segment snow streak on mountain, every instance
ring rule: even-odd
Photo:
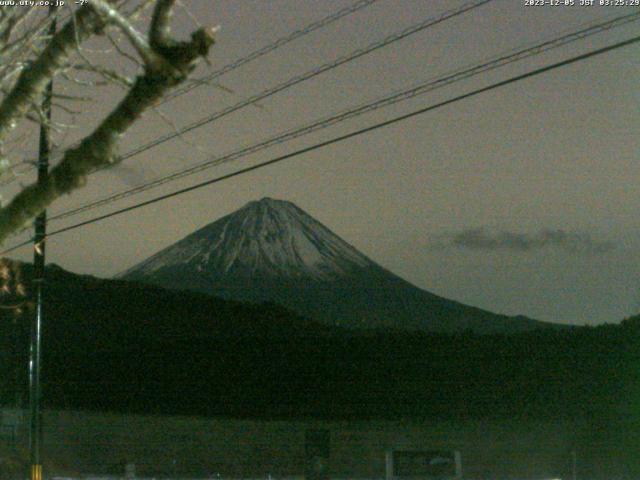
[[[375,263],[292,203],[268,198],[253,202],[189,235],[120,275],[122,279],[147,283],[174,289],[192,290],[240,301],[278,303],[308,318],[325,323],[353,328],[387,328],[455,332],[469,329],[481,333],[522,331],[547,325],[524,317],[506,317],[443,298],[418,288]]]
[[[237,276],[297,278],[302,277],[317,280],[329,280],[344,276],[359,269],[375,266],[373,262],[292,203],[268,198],[254,201],[237,211],[197,231],[121,275],[125,277],[151,275],[166,267],[188,266],[200,272],[209,271],[217,275],[233,277]]]

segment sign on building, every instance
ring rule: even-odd
[[[305,458],[306,456],[305,474],[306,480],[328,480],[329,476],[330,440],[330,430],[307,430],[305,433]]]
[[[461,457],[460,452],[456,451],[442,450],[389,450],[386,455],[386,480],[403,480],[408,479],[413,480],[426,479],[424,480],[439,479],[460,479],[462,475]]]

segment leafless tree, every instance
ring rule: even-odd
[[[65,126],[50,122],[41,107],[48,84],[54,77],[62,82],[88,83],[90,85],[109,82],[125,88],[122,96],[115,97],[108,113],[79,142],[59,153],[55,166],[44,183],[23,186],[7,205],[0,208],[0,245],[9,235],[23,227],[58,198],[85,185],[89,173],[119,163],[117,147],[122,135],[141,117],[142,113],[155,106],[167,91],[187,80],[199,61],[206,58],[214,41],[214,28],[197,28],[188,40],[176,40],[171,31],[171,18],[177,0],[140,0],[141,1],[89,0],[85,2],[66,2],[56,12],[60,26],[54,33],[48,33],[52,13],[44,6],[0,6],[0,172],[10,172],[26,160],[20,158],[18,147],[29,123],[46,124],[52,129],[64,129]],[[95,39],[109,45],[108,54],[112,57],[106,66],[92,56],[96,51],[86,46]],[[74,102],[86,100],[75,94],[56,93],[52,98],[70,113]],[[130,75],[131,65],[138,69],[134,77]],[[79,3],[82,5],[70,9],[68,3]],[[97,52],[96,57],[106,56],[104,51]],[[128,70],[122,65],[129,64]]]

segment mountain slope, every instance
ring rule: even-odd
[[[123,273],[120,278],[176,289],[192,290],[238,300],[255,302],[272,301],[283,305],[305,316],[325,323],[353,328],[372,328],[385,327],[443,332],[470,330],[480,333],[508,333],[527,330],[550,325],[523,317],[510,317],[499,315],[443,298],[418,288],[385,269],[361,253],[292,203],[268,198],[246,204],[242,208],[206,226]]]

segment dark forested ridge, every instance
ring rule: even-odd
[[[640,316],[625,320],[621,324],[557,330],[549,329],[512,335],[436,334],[383,330],[356,332],[313,323],[272,304],[251,305],[217,299],[201,294],[166,290],[125,281],[105,280],[72,274],[57,267],[48,267],[47,310],[44,332],[44,403],[50,408],[83,409],[124,412],[247,416],[256,417],[404,417],[408,416],[535,417],[546,418],[629,415],[637,415],[639,363]],[[15,320],[5,311],[0,326],[2,382],[2,402],[8,404],[15,401],[16,380],[24,393],[26,383],[26,317]],[[25,265],[25,277],[29,279],[30,267]]]

